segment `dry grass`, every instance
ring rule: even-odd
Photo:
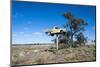
[[[95,46],[86,46],[82,47],[72,48],[61,49],[57,51],[55,50],[49,50],[50,46],[41,46],[37,45],[36,47],[36,45],[34,46],[28,45],[30,46],[13,46],[12,49],[12,64],[15,65],[24,65],[37,64],[41,64],[52,63],[67,62],[72,62],[87,61],[95,61],[96,59],[96,53],[95,53],[96,51]]]

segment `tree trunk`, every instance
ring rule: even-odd
[[[73,33],[71,36],[71,43],[70,47],[73,47]]]

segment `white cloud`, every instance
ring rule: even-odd
[[[19,32],[20,34],[24,34],[24,32]]]
[[[18,35],[16,34],[12,34],[12,36],[16,37]]]
[[[29,34],[25,34],[25,36],[29,37],[31,35]]]
[[[33,35],[43,35],[43,33],[41,32],[33,32]]]
[[[13,18],[21,17],[25,16],[21,13],[15,13],[13,16]]]

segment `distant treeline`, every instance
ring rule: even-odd
[[[12,44],[12,46],[18,46],[29,45],[54,45],[54,43],[34,43],[32,44]]]

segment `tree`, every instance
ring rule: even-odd
[[[63,15],[65,18],[66,19],[69,21],[65,23],[64,28],[65,28],[70,31],[71,36],[70,37],[70,42],[72,47],[74,44],[73,40],[75,35],[79,32],[82,31],[86,30],[83,28],[87,25],[89,24],[83,20],[84,19],[74,17],[72,14],[73,13],[68,12],[66,13],[63,14]]]
[[[58,38],[58,41],[60,45],[61,43],[66,45],[68,48],[70,45],[70,39],[71,33],[72,32],[68,31],[64,34],[60,34]],[[51,40],[54,41],[56,44],[56,39]]]
[[[70,45],[71,32],[69,31],[66,32],[66,33],[59,37],[60,40],[61,38],[63,43],[64,42],[67,46],[68,48]]]
[[[80,46],[85,45],[85,44],[87,41],[87,39],[82,32],[81,32],[77,34],[76,37],[76,43],[80,45]]]
[[[91,40],[92,43],[95,43],[97,41],[95,40]]]
[[[94,40],[94,43],[96,43],[96,40]]]

